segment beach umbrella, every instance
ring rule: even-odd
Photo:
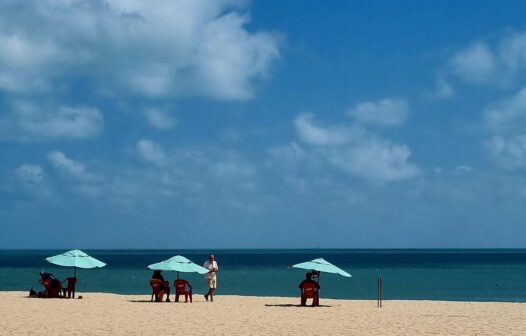
[[[47,261],[53,264],[61,266],[70,267],[74,267],[74,277],[76,280],[76,272],[77,268],[91,268],[102,267],[106,266],[106,264],[97,259],[94,258],[82,251],[77,249],[74,249],[55,256],[49,257],[45,259]],[[75,296],[75,290],[73,284],[73,299]],[[68,285],[68,291],[69,289],[69,283]]]
[[[180,255],[177,255],[169,259],[149,265],[148,268],[152,270],[169,271],[177,271],[177,276],[179,279],[179,272],[205,274],[209,272],[209,270],[201,266],[194,263],[190,260],[185,257]]]
[[[296,264],[291,267],[310,270],[314,270],[322,272],[337,274],[341,275],[345,277],[351,277],[351,274],[339,268],[327,261],[322,258],[318,258],[310,261]]]
[[[102,267],[106,266],[106,264],[97,259],[94,258],[82,251],[77,249],[74,249],[55,256],[49,257],[45,259],[47,261],[53,264],[61,266],[70,267],[74,267],[74,277],[76,277],[76,268],[84,268],[86,269],[91,268]]]

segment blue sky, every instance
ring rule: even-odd
[[[526,25],[522,17],[526,3],[512,1],[402,1],[107,1],[52,0],[48,1],[2,1],[0,9],[0,248],[216,248],[337,247],[352,248],[523,247],[526,242],[526,80]]]

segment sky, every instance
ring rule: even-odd
[[[0,248],[523,248],[526,243],[526,24],[524,1],[408,1],[148,0],[71,0],[23,1],[5,0],[0,3]]]

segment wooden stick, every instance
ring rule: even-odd
[[[377,279],[377,307],[380,308],[382,307],[382,300],[383,292],[382,279],[383,278],[379,277]]]
[[[383,299],[382,297],[384,293],[383,294],[384,289],[383,287],[382,278],[380,278],[380,308],[382,308],[382,299]]]
[[[380,279],[378,276],[377,281],[377,308],[380,308]]]

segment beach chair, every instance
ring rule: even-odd
[[[64,299],[65,298],[67,294],[67,298],[75,298],[75,287],[77,280],[78,279],[74,277],[70,277],[66,279],[62,282],[63,285],[66,281],[67,282],[67,286],[62,286],[62,291]]]
[[[162,280],[156,279],[151,279],[150,281],[150,285],[152,289],[151,300],[152,302],[155,298],[156,303],[162,301],[165,293],[163,282]]]
[[[305,307],[307,299],[312,299],[312,306],[319,306],[319,292],[318,285],[314,282],[306,282],[301,285],[300,290],[301,288],[301,305]]]
[[[175,292],[175,302],[179,302],[179,296],[184,294],[185,298],[185,303],[189,302],[188,301],[188,298],[190,298],[190,302],[192,303],[192,287],[189,282],[183,279],[178,279],[174,281]]]
[[[42,282],[41,282],[45,289],[45,297],[49,298],[53,298],[60,297],[62,287],[60,282],[55,279],[47,278],[42,280]]]

